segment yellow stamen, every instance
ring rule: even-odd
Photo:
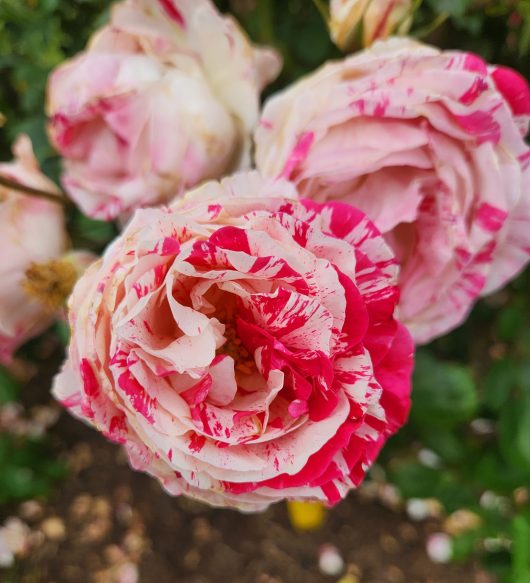
[[[219,309],[216,313],[216,318],[225,325],[225,329],[224,336],[226,341],[220,349],[216,353],[227,355],[234,359],[236,372],[246,375],[252,374],[256,369],[254,358],[252,354],[246,349],[238,335],[236,327],[236,308],[235,301],[231,302],[227,301]]]
[[[67,260],[53,260],[46,263],[32,263],[25,273],[25,278],[22,283],[22,287],[27,294],[41,303],[50,311],[54,311],[61,307],[65,303],[72,291],[77,279],[77,272],[73,264]]]

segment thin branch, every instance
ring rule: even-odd
[[[10,189],[22,192],[30,196],[46,199],[46,200],[68,207],[72,205],[71,201],[63,194],[56,194],[28,186],[0,175],[0,185]]]
[[[442,12],[430,23],[423,27],[415,31],[413,31],[412,36],[416,38],[422,39],[426,37],[432,33],[438,28],[446,21],[450,18],[450,14],[447,12]]]

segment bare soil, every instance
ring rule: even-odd
[[[51,433],[55,451],[68,464],[69,472],[49,501],[26,504],[12,509],[11,514],[19,513],[35,532],[38,539],[29,555],[3,580],[9,583],[204,583],[324,583],[340,581],[344,583],[488,583],[493,580],[473,565],[441,565],[432,563],[424,550],[427,533],[440,529],[435,522],[411,523],[404,513],[394,512],[355,494],[329,512],[326,521],[318,531],[298,533],[290,524],[285,505],[276,505],[263,514],[247,515],[227,510],[212,509],[183,498],[173,498],[164,493],[156,481],[130,469],[120,448],[107,442],[93,430],[63,413]],[[32,381],[24,395],[32,402],[49,402],[48,390],[51,372],[56,368],[57,359],[52,358],[41,374]],[[337,548],[345,563],[343,571],[337,576],[324,575],[319,568],[319,555],[323,545],[332,545]]]

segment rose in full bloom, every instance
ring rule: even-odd
[[[361,44],[366,47],[378,40],[385,39],[395,32],[406,34],[412,22],[412,15],[414,8],[414,0],[330,0],[330,16],[329,25],[332,39],[339,48],[346,50],[356,44]]]
[[[248,162],[249,137],[258,118],[260,90],[279,73],[280,59],[272,50],[254,47],[233,18],[219,14],[210,0],[126,0],[113,7],[111,22],[94,36],[85,52],[56,69],[50,77],[47,108],[50,118],[50,137],[64,159],[63,185],[73,200],[91,217],[108,220],[141,206],[152,205],[173,197],[182,190],[206,179],[219,177]]]
[[[392,39],[348,59],[330,64],[267,102],[257,134],[257,167],[267,176],[283,175],[296,183],[302,196],[318,201],[339,200],[354,205],[364,211],[386,237],[401,264],[399,317],[408,327],[417,342],[426,342],[461,324],[477,297],[496,290],[519,272],[530,258],[530,151],[522,136],[527,132],[530,109],[530,91],[525,81],[514,71],[488,65],[475,55],[457,52],[445,52],[407,40]]]
[[[359,484],[386,439],[404,423],[408,412],[413,345],[407,331],[393,316],[398,297],[396,262],[380,234],[362,212],[342,203],[321,204],[297,201],[292,185],[283,181],[267,183],[254,172],[207,184],[170,208],[139,209],[121,236],[78,282],[70,301],[71,341],[68,360],[55,382],[54,395],[74,414],[87,421],[112,440],[124,444],[133,467],[156,476],[171,494],[185,494],[215,504],[255,511],[283,498],[324,500],[333,505]]]
[[[59,259],[67,248],[68,240],[65,229],[62,206],[51,201],[25,195],[18,191],[0,185],[0,245],[3,253],[0,268],[0,362],[7,363],[12,357],[14,351],[27,340],[42,332],[53,320],[53,310],[48,306],[51,296],[39,297],[33,291],[41,269]],[[42,174],[34,156],[30,140],[27,136],[20,136],[13,148],[15,161],[0,164],[0,176],[29,187],[60,195],[55,185]]]

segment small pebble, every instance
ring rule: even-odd
[[[416,522],[425,521],[430,515],[429,507],[427,503],[424,499],[413,498],[409,500],[408,499],[406,507],[407,513],[410,519]]]
[[[381,547],[386,553],[393,554],[397,554],[400,549],[400,545],[397,539],[391,535],[387,534],[384,534],[380,536],[379,542]]]
[[[117,504],[116,509],[116,517],[118,522],[123,526],[129,526],[131,523],[134,515],[133,510],[130,504],[123,502]]]
[[[0,533],[0,569],[9,568],[14,564],[14,555],[10,548],[8,547],[7,543],[3,538],[1,531]]]
[[[403,572],[400,568],[394,565],[389,565],[385,570],[385,577],[388,583],[404,583],[406,580],[405,574]]]
[[[124,560],[125,556],[122,550],[117,545],[113,544],[114,545],[108,545],[104,550],[104,555],[107,561],[110,565],[114,565]]]
[[[201,559],[199,551],[197,549],[193,548],[186,553],[183,558],[183,563],[186,568],[191,571],[195,571],[198,567]]]
[[[70,516],[76,520],[81,520],[85,518],[88,514],[90,510],[92,503],[92,497],[87,494],[79,494],[73,501],[70,506],[69,510]]]
[[[42,504],[34,500],[29,500],[21,504],[19,511],[22,518],[30,521],[37,520],[42,517],[43,512],[43,508]]]
[[[319,557],[319,570],[325,575],[332,576],[336,576],[340,575],[344,568],[344,561],[337,548],[332,545],[325,545],[321,547]]]
[[[139,579],[139,572],[138,567],[134,563],[128,562],[121,566],[118,570],[116,574],[116,583],[138,583]]]
[[[60,518],[56,517],[50,517],[43,521],[40,527],[42,531],[49,540],[55,541],[59,541],[65,538],[66,531],[65,524]]]
[[[436,469],[440,468],[441,464],[441,458],[436,453],[431,450],[424,448],[419,451],[418,456],[419,461],[425,466],[431,468]]]
[[[4,525],[0,529],[0,568],[9,568],[14,564],[15,556],[22,556],[28,551],[30,543],[30,536],[31,532],[28,526],[18,518],[8,518]]]
[[[506,497],[500,496],[491,491],[485,491],[482,495],[480,499],[480,505],[484,508],[491,510],[495,510],[504,513],[508,512],[510,508],[510,502]]]
[[[399,534],[401,539],[406,543],[412,543],[418,540],[418,532],[412,524],[405,522],[399,525]]]
[[[493,421],[486,419],[479,418],[472,421],[470,425],[472,430],[476,435],[483,436],[491,435],[495,433],[495,424]]]
[[[529,501],[530,497],[530,493],[528,488],[524,487],[520,487],[515,490],[513,494],[514,501],[517,506],[522,506],[526,505]]]
[[[511,543],[509,539],[501,537],[492,537],[484,539],[483,543],[484,549],[488,552],[492,552],[492,553],[501,551],[510,547]]]
[[[379,491],[378,493],[380,502],[389,509],[393,510],[397,510],[401,507],[402,503],[402,498],[400,493],[398,489],[394,486],[390,484],[384,484],[379,487]]]
[[[426,545],[426,550],[429,557],[433,562],[440,563],[447,563],[451,560],[453,551],[453,545],[451,537],[444,533],[435,533],[428,537]]]
[[[13,517],[7,519],[4,525],[0,530],[0,535],[10,550],[14,555],[21,556],[28,550],[31,532],[28,526],[18,518]]]
[[[478,515],[468,510],[462,509],[451,514],[444,522],[444,530],[448,535],[456,536],[478,528],[481,524],[482,520]]]

